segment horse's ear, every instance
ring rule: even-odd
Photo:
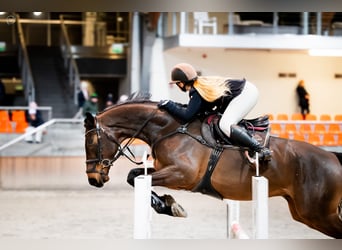
[[[84,120],[84,125],[86,129],[91,129],[95,127],[95,121],[94,117],[91,113],[87,112],[86,111],[86,116]]]

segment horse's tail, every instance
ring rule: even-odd
[[[341,165],[342,165],[342,152],[337,152],[329,151],[334,154],[335,154],[335,155],[338,159]]]

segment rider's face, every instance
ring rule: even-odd
[[[189,85],[185,85],[183,82],[179,81],[175,83],[177,84],[176,85],[184,92],[188,91],[190,88],[190,86]]]

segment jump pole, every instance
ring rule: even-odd
[[[252,189],[253,211],[253,239],[268,239],[268,184],[268,180],[264,177],[259,175],[259,168],[258,153],[256,153],[256,176],[252,176]]]
[[[256,155],[256,176],[252,176],[252,193],[253,209],[252,213],[253,221],[253,239],[268,239],[268,180],[264,177],[259,175],[259,169],[258,152]],[[230,239],[249,239],[249,237],[244,231],[241,226],[239,222],[240,210],[240,201],[230,200],[226,199],[227,207],[227,237]]]
[[[227,207],[227,224],[228,222],[227,231],[227,238],[230,239],[249,239],[249,237],[244,231],[240,225],[239,221],[240,215],[240,202],[238,201],[226,199]]]
[[[142,160],[144,164],[144,175],[137,176],[134,180],[134,239],[151,239],[151,221],[152,217],[151,202],[152,180],[152,176],[147,174],[147,165],[152,163],[147,160],[147,154],[145,150]]]

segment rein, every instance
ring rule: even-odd
[[[129,147],[137,136],[140,134],[143,129],[154,116],[156,113],[158,109],[155,109],[149,116],[136,132],[128,140],[123,147],[121,145],[115,138],[106,133],[106,132],[100,125],[95,116],[95,119],[96,127],[86,132],[85,136],[92,132],[96,132],[98,140],[97,153],[97,158],[93,159],[90,159],[86,160],[86,163],[100,163],[103,167],[104,168],[110,168],[117,159],[121,156],[125,156],[128,160],[137,165],[140,165],[144,163],[142,162],[137,162],[133,153],[130,149]],[[101,135],[101,131],[111,140],[118,146],[118,149],[116,153],[112,159],[102,159],[102,154]],[[130,154],[125,153],[126,148]],[[92,172],[95,170],[90,170],[86,173]]]

